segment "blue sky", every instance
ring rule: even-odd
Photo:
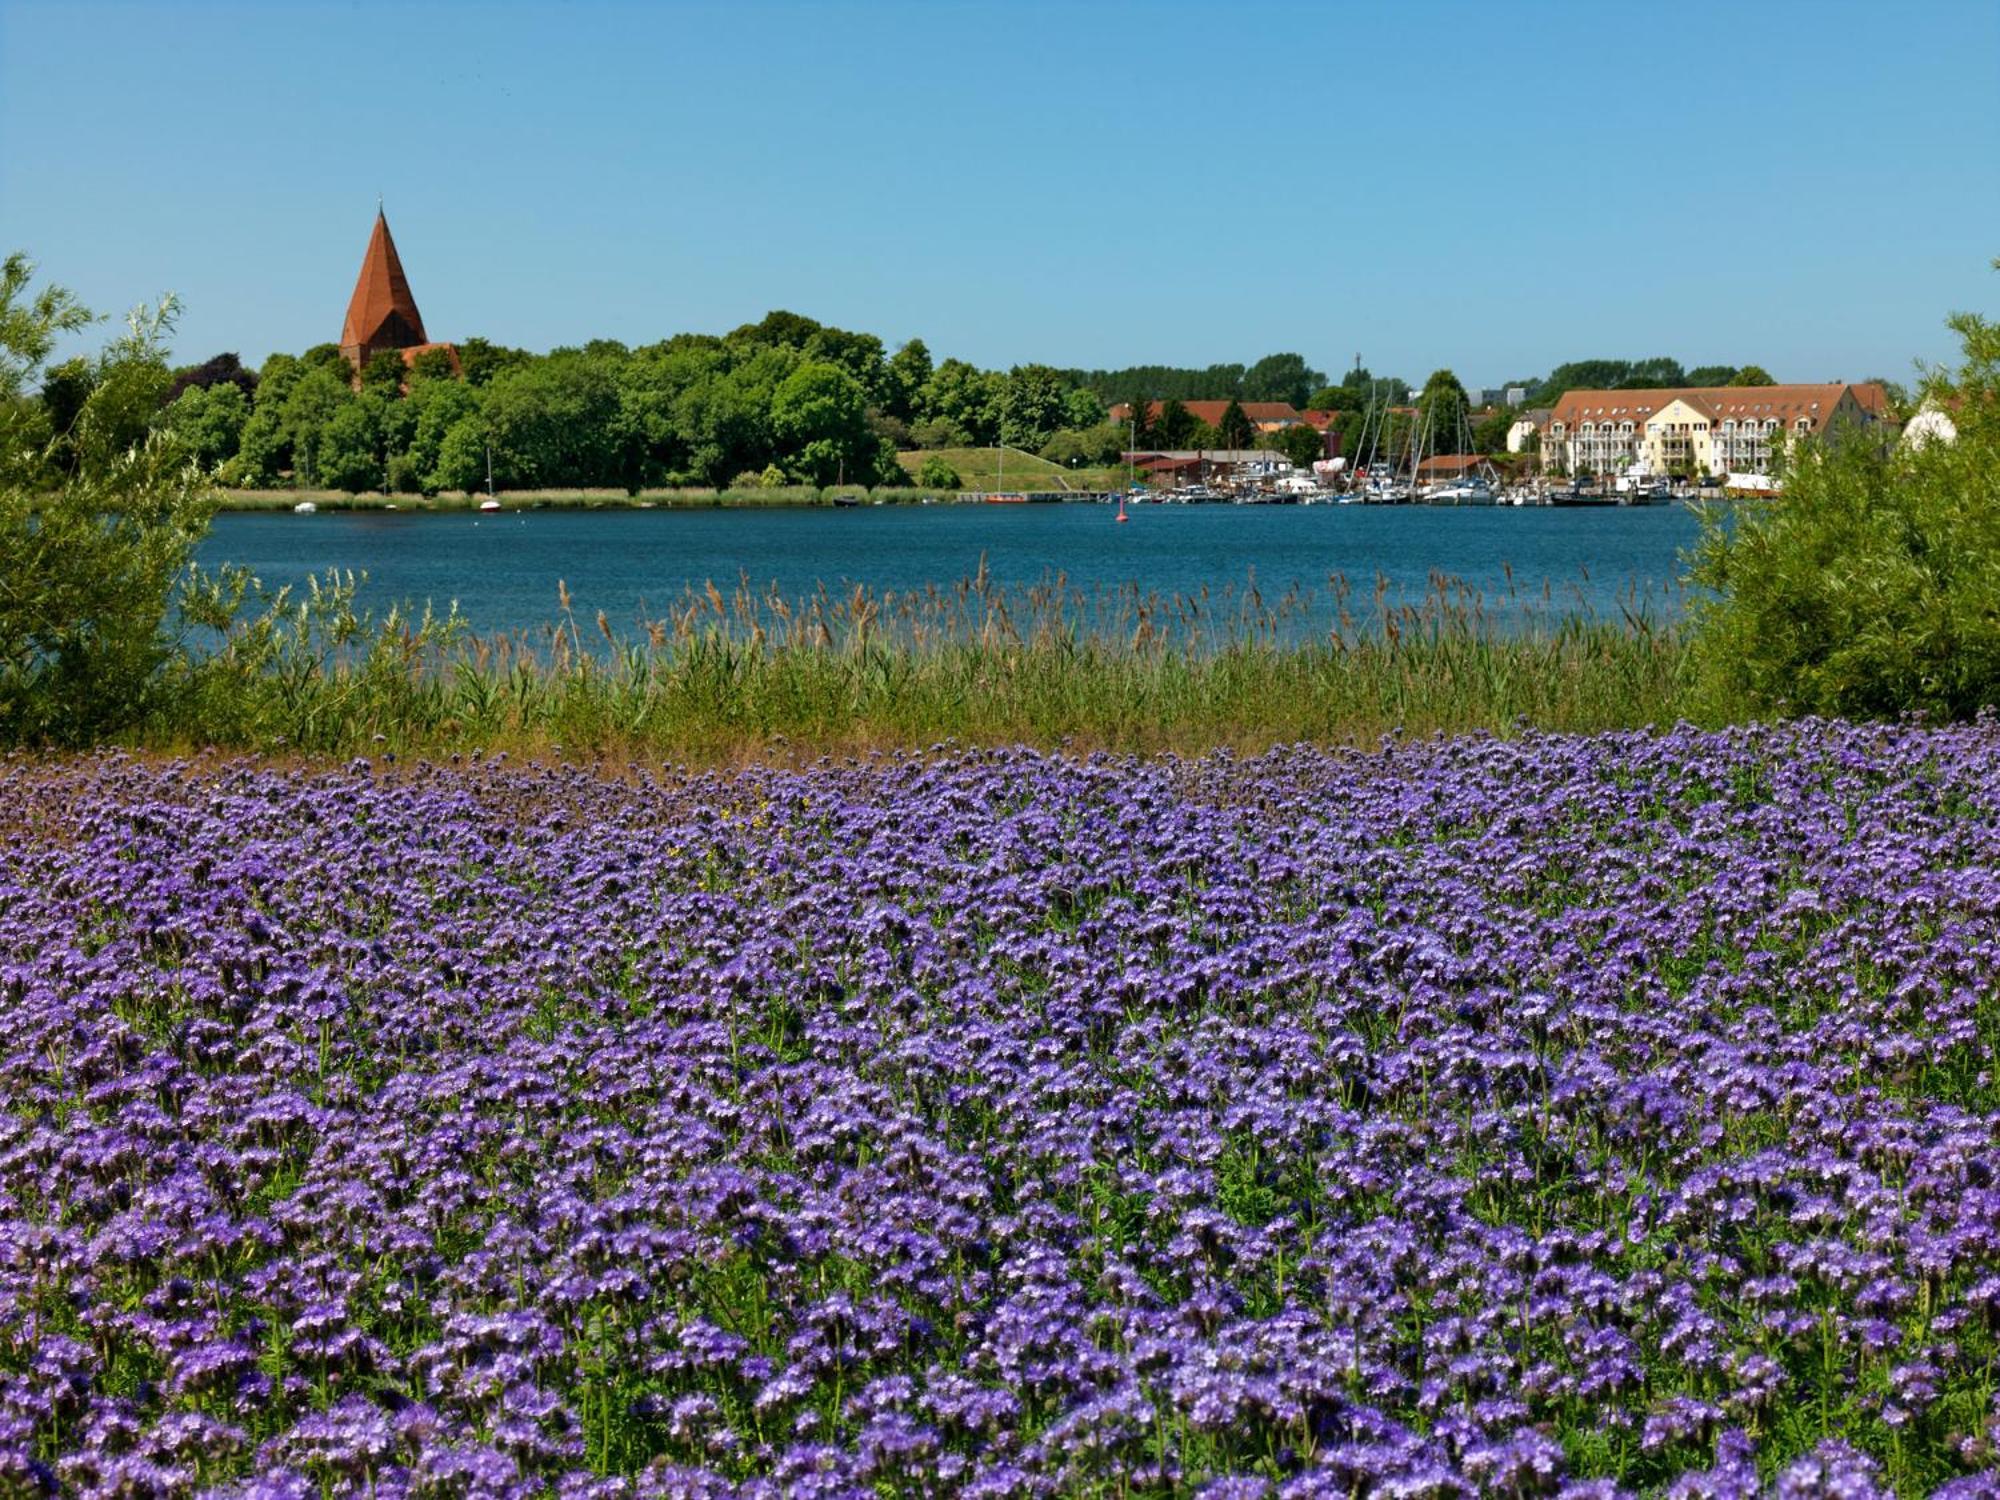
[[[1205,364],[1293,348],[1330,371],[1353,360],[1416,380],[1441,364],[1482,385],[1593,355],[1765,363],[1781,380],[1897,376],[1952,351],[1945,312],[2000,306],[2000,7],[1990,0],[1917,3],[1375,4],[734,3],[113,4],[0,0],[0,246],[24,249],[101,311],[176,290],[186,359],[232,348],[249,360],[335,338],[380,191],[432,338],[486,337],[539,349],[605,335],[638,344],[681,330],[723,331],[778,306],[990,365]]]

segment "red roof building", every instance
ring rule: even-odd
[[[427,349],[445,349],[455,373],[459,367],[456,352],[451,345],[430,342],[383,213],[379,209],[347,311],[340,342],[341,350],[358,374],[374,354],[387,350],[400,350],[406,366]]]

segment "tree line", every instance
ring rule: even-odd
[[[957,358],[935,362],[921,338],[890,351],[881,339],[780,310],[724,335],[683,334],[637,347],[606,339],[538,354],[473,337],[458,347],[458,370],[441,348],[406,363],[397,352],[380,353],[356,376],[335,344],[271,356],[254,371],[229,354],[160,374],[155,420],[230,486],[430,493],[479,489],[708,487],[908,483],[897,452],[1006,445],[1067,465],[1116,463],[1127,447],[1240,448],[1262,441],[1304,464],[1320,455],[1322,438],[1307,429],[1258,437],[1240,411],[1242,402],[1277,401],[1339,413],[1336,450],[1358,458],[1364,432],[1393,428],[1410,387],[1357,365],[1333,382],[1295,353],[1271,354],[1251,364],[1085,370],[1030,364],[989,371]],[[1538,404],[1578,387],[1770,382],[1759,367],[1683,366],[1658,359],[1573,361],[1523,385]],[[1457,379],[1440,370],[1426,384],[1426,427],[1469,452],[1503,450],[1511,411],[1474,411]],[[92,396],[97,372],[80,358],[47,369],[40,394],[53,432],[65,432]],[[1185,403],[1223,398],[1234,404],[1216,427],[1196,420]],[[918,477],[927,484],[955,483],[949,464],[934,460]],[[1136,420],[1109,422],[1111,404],[1131,403]]]

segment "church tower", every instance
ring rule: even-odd
[[[452,346],[430,344],[383,212],[379,208],[362,265],[348,308],[339,347],[358,375],[373,354],[386,350],[402,350],[405,363],[426,348]],[[454,369],[458,362],[452,350]]]

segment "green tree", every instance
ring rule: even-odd
[[[1154,440],[1161,448],[1176,452],[1187,447],[1194,435],[1198,420],[1178,398],[1170,397],[1161,403],[1154,426]]]
[[[1006,378],[1002,420],[1001,441],[1006,445],[1031,451],[1039,450],[1066,421],[1065,385],[1057,371],[1045,365],[1015,366]]]
[[[415,410],[416,425],[403,454],[418,489],[434,494],[439,487],[432,482],[439,468],[441,451],[446,433],[461,420],[478,414],[479,396],[467,383],[452,381],[421,381],[413,388],[409,404]],[[480,472],[483,479],[483,452]]]
[[[884,408],[887,413],[905,422],[915,422],[930,414],[921,410],[923,393],[934,372],[932,358],[922,338],[912,338],[890,358]]]
[[[1516,418],[1514,410],[1502,405],[1477,417],[1471,431],[1472,452],[1491,455],[1505,453],[1507,444],[1507,438]]]
[[[380,390],[395,394],[400,393],[407,373],[401,352],[396,350],[379,350],[370,356],[360,372],[360,385],[363,391]]]
[[[425,481],[430,492],[451,491],[475,491],[485,486],[490,445],[490,433],[484,416],[475,410],[461,416],[449,426],[439,441],[437,458]]]
[[[1126,435],[1133,451],[1143,448],[1154,439],[1154,419],[1151,400],[1143,396],[1127,403]]]
[[[1686,371],[1686,384],[1695,387],[1721,387],[1730,384],[1738,373],[1738,366],[1716,364],[1695,367]]]
[[[1463,386],[1449,368],[1432,372],[1417,402],[1418,436],[1426,452],[1432,454],[1456,454],[1468,451],[1470,447],[1469,401]]]
[[[410,360],[406,368],[406,376],[412,383],[425,380],[434,381],[457,379],[458,371],[453,368],[451,352],[443,347],[437,347],[422,350]]]
[[[458,345],[461,369],[465,380],[474,387],[483,387],[503,373],[524,363],[530,358],[524,351],[497,344],[480,337],[472,337]]]
[[[938,365],[926,387],[922,405],[927,417],[948,422],[967,446],[989,446],[999,438],[1006,377],[978,370],[964,361],[949,358]]]
[[[1063,398],[1064,425],[1073,429],[1082,430],[1095,427],[1107,421],[1107,409],[1101,397],[1088,387],[1074,386],[1066,391]]]
[[[1245,413],[1240,402],[1232,399],[1224,411],[1217,425],[1221,448],[1234,450],[1249,449],[1255,440],[1255,429]]]
[[[1249,367],[1243,374],[1240,390],[1243,399],[1254,401],[1285,402],[1297,407],[1304,407],[1311,392],[1326,382],[1325,372],[1310,369],[1302,356],[1295,353],[1280,353],[1266,356]]]
[[[1883,717],[1914,711],[1961,719],[2000,704],[2000,388],[2000,323],[1961,313],[1948,321],[1961,340],[1962,360],[1954,374],[1933,376],[1930,394],[1953,402],[1955,441],[1885,446],[1872,432],[1835,429],[1824,441],[1806,440],[1782,453],[1780,494],[1732,517],[1707,519],[1695,566],[1694,663],[1717,708]]]
[[[1300,424],[1285,428],[1269,435],[1266,445],[1283,453],[1294,466],[1305,470],[1325,456],[1325,439],[1322,433],[1307,425]]]
[[[925,459],[917,474],[917,482],[920,487],[938,490],[957,490],[962,488],[962,479],[956,469],[939,455],[933,454]]]
[[[138,423],[136,441],[120,444],[115,435],[132,432],[132,398],[150,391],[155,402],[172,383],[164,352],[174,317],[172,298],[153,310],[140,309],[93,363],[97,378],[71,426],[76,437],[61,468],[54,465],[47,416],[23,395],[38,378],[58,338],[88,326],[90,315],[67,290],[52,285],[31,291],[35,267],[18,252],[0,263],[0,735],[12,741],[87,743],[141,717],[173,644],[165,632],[175,591],[208,524],[213,502],[201,475],[169,432]]]
[[[492,435],[494,464],[499,484],[508,487],[585,487],[623,484],[624,477],[618,425],[619,393],[610,362],[579,351],[569,351],[524,363],[495,377],[482,393],[481,406]]]
[[[355,494],[385,487],[385,468],[378,431],[365,402],[355,401],[336,409],[321,432],[317,461],[317,480],[322,486]]]
[[[1741,367],[1727,383],[1734,387],[1747,387],[1768,386],[1776,383],[1774,379],[1763,367],[1754,364]]]
[[[279,415],[284,441],[289,448],[295,482],[302,487],[312,487],[321,483],[318,462],[325,429],[336,413],[356,400],[348,381],[324,363],[306,370],[291,386]],[[245,446],[249,445],[251,435],[246,427]],[[343,361],[338,369],[347,369]]]
[[[343,380],[351,382],[354,370],[338,345],[330,342],[311,346],[300,358],[300,362],[306,371],[323,371],[336,375]]]
[[[244,429],[250,417],[250,401],[239,384],[223,382],[210,385],[189,385],[162,414],[160,419],[196,463],[206,469],[215,469],[236,457]]]
[[[866,421],[867,400],[862,384],[843,368],[825,361],[804,362],[776,389],[770,408],[771,427],[787,466],[815,485],[824,486],[840,481],[867,483],[874,479],[877,451]]]

